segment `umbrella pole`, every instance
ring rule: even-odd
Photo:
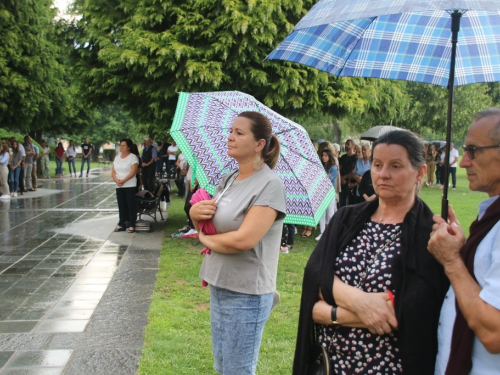
[[[451,14],[452,20],[451,29],[452,33],[451,40],[452,46],[449,76],[448,91],[448,107],[447,118],[446,141],[446,147],[444,167],[444,181],[441,211],[441,215],[446,221],[448,218],[448,203],[449,205],[448,196],[449,172],[449,164],[451,137],[451,133],[453,114],[454,88],[456,54],[456,50],[458,38],[458,34],[460,27],[460,22],[462,14],[459,10],[454,10]]]

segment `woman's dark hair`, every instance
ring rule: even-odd
[[[12,150],[17,154],[18,151],[19,153],[19,144],[17,140],[13,140],[11,143]],[[15,143],[15,148],[14,146]]]
[[[326,171],[328,172],[333,165],[335,165],[335,162],[333,154],[331,150],[327,147],[322,150],[322,154],[321,155],[320,154],[321,161]],[[322,159],[322,155],[324,153],[326,153],[328,156],[329,159],[325,164]]]
[[[238,117],[247,118],[251,123],[251,131],[256,141],[263,139],[267,142],[262,151],[262,157],[265,163],[272,169],[274,169],[278,161],[280,152],[280,144],[275,134],[272,133],[272,127],[268,118],[259,112],[247,111],[239,114]]]
[[[57,148],[58,147],[63,148],[62,142],[58,142]]]
[[[125,142],[130,152],[132,149],[132,147],[133,143],[131,139],[127,138],[123,139],[122,139],[118,142],[121,144],[123,142]]]
[[[139,157],[139,153],[138,146],[134,143],[132,143],[132,146],[130,148],[130,152],[135,155]]]
[[[390,145],[392,144],[399,145],[406,149],[410,161],[413,167],[417,169],[421,166],[426,164],[426,156],[423,141],[416,135],[410,131],[402,130],[396,130],[384,134],[377,139],[373,144],[372,150],[373,150],[370,161],[372,162],[375,149],[379,144],[385,144]]]

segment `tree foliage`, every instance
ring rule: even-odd
[[[338,118],[352,112],[381,111],[390,103],[396,102],[399,96],[385,97],[395,94],[391,84],[359,79],[336,79],[325,73],[301,65],[279,61],[264,61],[265,58],[312,6],[314,0],[109,0],[105,2],[98,0],[75,0],[75,11],[81,16],[70,36],[70,42],[75,45],[75,61],[89,96],[96,102],[120,102],[141,122],[155,124],[154,133],[160,133],[169,128],[175,109],[178,92],[238,90],[248,93],[285,116],[296,118],[318,113]]]
[[[55,10],[51,8],[52,0],[5,0],[0,3],[0,70],[0,123],[4,127],[25,132],[40,130],[62,131],[76,125],[71,119],[78,115],[78,107],[73,99],[78,90],[71,86],[71,72],[65,64],[67,60],[64,40],[60,38],[61,25],[54,22]]]

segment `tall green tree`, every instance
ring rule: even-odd
[[[75,46],[75,63],[88,95],[96,102],[121,102],[139,122],[155,124],[147,132],[159,134],[169,128],[175,109],[178,92],[237,90],[248,93],[285,116],[298,118],[314,112],[339,118],[353,111],[386,110],[388,102],[397,102],[398,95],[388,100],[379,95],[390,92],[391,83],[375,83],[361,79],[336,79],[323,72],[300,65],[279,61],[264,61],[265,58],[312,6],[314,0],[107,0],[74,0],[75,11],[80,17],[69,37],[70,43]],[[378,90],[381,86],[388,90]]]
[[[448,106],[448,93],[447,88],[420,83],[407,82],[407,90],[412,99],[412,104],[406,116],[400,121],[396,125],[404,127],[422,134],[435,134],[443,138],[446,134],[446,129]],[[493,104],[492,97],[489,89],[489,85],[484,83],[455,87],[454,94],[452,131],[452,139],[459,140],[463,139],[472,119],[472,115],[478,111]]]
[[[79,113],[73,97],[76,92],[70,83],[71,73],[65,64],[67,60],[64,39],[59,37],[60,25],[54,21],[55,9],[51,8],[53,0],[3,0],[0,5],[0,126],[24,132],[45,131],[57,131],[64,132],[75,124],[70,120]]]

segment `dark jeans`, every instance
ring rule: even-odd
[[[74,157],[71,159],[68,158],[68,163],[70,174],[73,173],[76,175],[77,172],[76,171],[75,159]],[[74,172],[72,172],[72,167],[73,169]]]
[[[150,165],[142,168],[142,173],[143,185],[144,189],[149,191],[153,193],[154,192],[155,182],[155,178],[156,162],[154,162]]]
[[[449,174],[451,174],[452,182],[452,187],[455,188],[456,188],[456,167],[451,167],[450,165],[449,170]]]
[[[80,176],[81,174],[82,176],[83,172],[84,166],[86,161],[87,163],[87,176],[88,176],[90,168],[91,156],[90,154],[87,158],[82,157],[81,170]]]
[[[339,203],[340,207],[342,207],[347,206],[349,191],[348,184],[344,184],[346,185],[341,185],[340,201]]]
[[[137,216],[137,205],[135,196],[136,192],[136,187],[116,188],[116,193],[119,211],[119,220],[118,225],[122,227],[135,227],[136,220]]]
[[[293,224],[285,224],[288,228],[288,234],[287,241],[287,245],[293,245],[294,243],[295,229],[295,225]]]
[[[442,169],[443,169],[442,165],[436,163],[436,169],[435,173],[436,177],[436,184],[441,184],[443,183],[442,178]]]

